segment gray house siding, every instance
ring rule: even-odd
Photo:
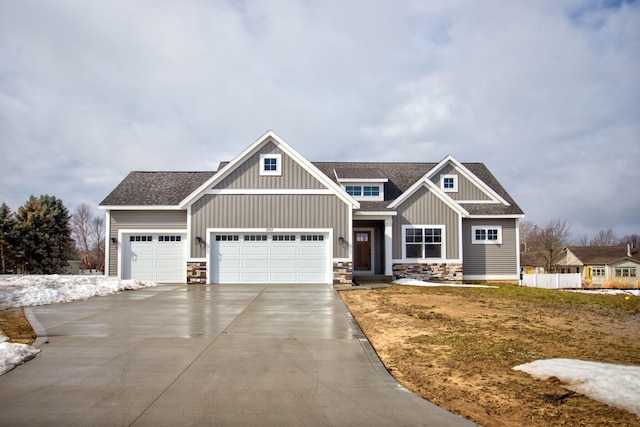
[[[518,274],[517,267],[517,258],[518,256],[516,234],[516,219],[463,219],[463,245],[464,249],[463,270],[463,275],[514,275]],[[498,245],[490,244],[472,244],[472,226],[502,226],[502,244]]]
[[[118,238],[118,231],[124,229],[187,229],[187,212],[182,210],[170,210],[156,211],[152,210],[128,211],[110,211],[110,233],[107,239]],[[109,255],[108,276],[117,276],[118,249],[118,245],[109,243]]]
[[[439,187],[441,188],[441,175],[458,175],[458,192],[447,192],[448,196],[455,200],[472,200],[476,201],[481,200],[492,200],[473,183],[458,172],[451,164],[444,166],[440,171],[432,177],[432,181]]]
[[[325,188],[318,180],[271,142],[268,143],[257,152],[251,156],[220,182],[215,188],[216,190],[225,189],[320,189]],[[260,176],[260,154],[282,154],[282,176]]]
[[[395,237],[393,243],[393,259],[402,259],[403,232],[402,225],[412,224],[417,225],[445,225],[446,255],[446,259],[457,259],[460,257],[459,238],[459,215],[441,200],[425,187],[418,190],[397,208],[397,215],[394,219],[393,226],[393,234]]]
[[[349,206],[337,197],[332,195],[205,195],[191,206],[192,217],[191,224],[192,235],[206,238],[206,228],[255,228],[259,229],[276,228],[329,228],[334,230],[333,253],[335,258],[348,258],[348,245],[340,246],[338,242],[338,236],[350,241],[349,230]],[[205,249],[191,241],[191,257],[196,258],[202,258],[206,256]]]

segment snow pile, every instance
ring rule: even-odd
[[[536,378],[545,380],[551,377],[556,377],[561,381],[567,383],[567,388],[608,405],[628,410],[640,417],[640,366],[628,366],[568,359],[550,359],[546,360],[539,360],[514,367],[513,369],[526,372]]]
[[[41,351],[25,344],[13,343],[6,342],[7,337],[0,335],[0,375],[10,371],[15,367],[35,357],[35,355]]]
[[[121,280],[102,276],[54,275],[33,275],[29,276],[0,276],[0,310],[11,308],[69,302],[93,297],[113,294],[118,292],[156,286],[156,283],[136,280]],[[3,336],[0,330],[0,375],[33,358],[40,350],[24,344],[6,342],[8,337]]]
[[[399,279],[392,282],[395,284],[413,286],[438,287],[464,287],[487,288],[498,288],[498,286],[477,285],[461,284],[438,283],[436,282],[426,282],[414,279],[402,278],[404,279]]]
[[[640,290],[636,289],[574,289],[570,290],[566,290],[564,291],[579,293],[592,294],[615,295],[623,295],[640,296]]]
[[[30,276],[0,276],[0,310],[10,308],[60,303],[86,299],[97,296],[109,295],[126,290],[133,290],[145,287],[158,286],[154,283],[135,280],[122,280],[100,276],[56,275],[34,275]]]

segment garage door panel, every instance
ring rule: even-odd
[[[211,250],[210,279],[212,283],[324,283],[328,281],[330,264],[328,258],[330,253],[328,249],[329,241],[328,236],[322,233],[313,235],[305,234],[303,239],[300,233],[291,233],[274,235],[270,234],[258,236],[254,234],[237,234],[237,240],[226,240],[213,232],[210,241],[213,242]]]
[[[146,234],[142,235],[127,235],[123,240],[122,279],[134,279],[164,283],[183,283],[186,279],[186,247],[184,235],[169,237],[178,241],[164,241],[164,235]]]

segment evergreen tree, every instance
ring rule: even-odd
[[[4,274],[16,271],[15,270],[15,252],[14,247],[16,238],[15,229],[16,222],[13,214],[4,201],[0,207],[0,272]]]
[[[22,273],[31,274],[50,274],[63,272],[67,265],[67,261],[73,249],[73,245],[70,235],[69,223],[70,217],[67,209],[60,200],[52,196],[44,195],[37,199],[32,195],[24,206],[20,207],[16,216],[16,232],[18,236],[18,242],[16,247],[18,266]]]

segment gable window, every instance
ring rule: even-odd
[[[458,176],[456,175],[442,175],[441,178],[441,189],[446,192],[457,192],[458,190]]]
[[[260,175],[267,176],[281,176],[281,154],[260,154]]]
[[[472,244],[502,244],[502,226],[472,226]]]
[[[435,258],[443,258],[444,251],[443,247],[444,243],[444,226],[404,226],[404,246],[405,258],[414,258],[418,259]]]

